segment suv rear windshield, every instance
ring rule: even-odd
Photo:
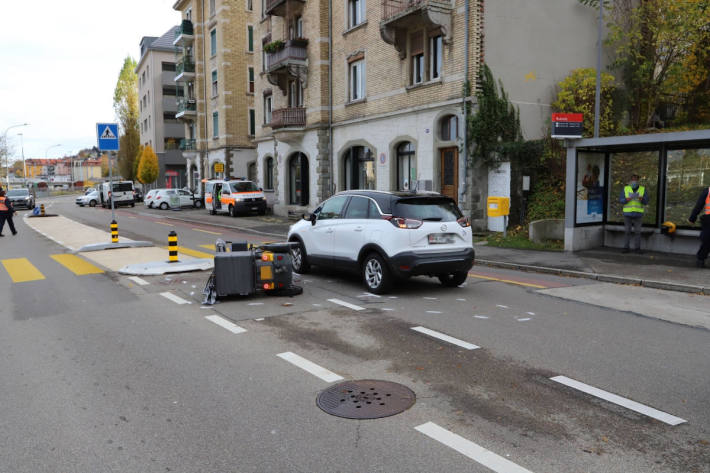
[[[29,191],[25,189],[18,189],[16,190],[10,190],[7,192],[7,196],[10,197],[27,196],[29,195]]]
[[[130,183],[116,183],[118,184],[113,184],[113,192],[132,192],[133,190],[133,185]]]
[[[392,214],[396,217],[407,218],[428,221],[455,221],[462,217],[463,215],[453,200],[446,198],[433,198],[414,198],[404,199],[396,201]]]
[[[232,192],[251,192],[258,191],[257,186],[253,182],[247,181],[242,182],[232,182],[231,184]]]

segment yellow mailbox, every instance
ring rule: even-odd
[[[503,197],[489,196],[487,202],[487,212],[489,217],[500,217],[509,215],[510,205],[510,197]]]

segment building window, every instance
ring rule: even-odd
[[[430,80],[434,80],[441,77],[442,55],[442,35],[438,35],[430,38],[429,48],[430,66]]]
[[[303,38],[303,19],[301,16],[297,16],[295,21],[296,37],[297,38]]]
[[[294,108],[302,107],[304,102],[303,99],[304,93],[304,89],[300,80],[289,81],[289,95],[288,97],[289,107]]]
[[[423,53],[412,55],[412,84],[419,84],[423,82],[424,74],[424,57]]]
[[[255,110],[253,109],[249,109],[249,135],[254,137],[255,133],[255,122],[256,124],[255,115]]]
[[[217,35],[216,29],[214,29],[210,31],[210,47],[211,55],[214,56],[217,54],[217,40],[216,33]]]
[[[273,96],[269,95],[264,97],[264,124],[269,124],[271,123],[272,115],[272,97]]]
[[[305,206],[309,204],[309,171],[308,160],[305,154],[299,152],[294,154],[290,157],[288,162],[289,176],[289,204]]]
[[[273,173],[274,161],[272,157],[268,157],[265,159],[264,174],[264,188],[268,190],[274,190],[273,177]]]
[[[350,63],[349,68],[350,75],[349,79],[350,101],[355,101],[364,98],[365,92],[365,64],[364,59]]]
[[[217,70],[213,70],[211,74],[212,80],[212,97],[216,97],[218,94],[218,75]]]
[[[254,93],[255,87],[255,77],[254,68],[250,66],[249,68],[248,66],[248,92],[250,93]]]
[[[409,190],[412,188],[411,184],[416,181],[416,162],[415,149],[411,142],[404,142],[397,146],[397,181],[396,190]]]
[[[252,162],[247,164],[247,180],[248,180],[255,183],[257,178],[257,166],[256,162]]]
[[[215,15],[216,11],[216,0],[209,0],[209,7],[210,15],[213,16]]]
[[[267,59],[267,55],[266,51],[263,50],[263,47],[262,50],[262,72],[264,72],[266,71]]]
[[[348,0],[348,28],[352,28],[360,24],[364,21],[365,17],[365,0]]]
[[[176,67],[175,63],[163,62],[161,64],[162,71],[170,72],[174,72],[176,71]]]
[[[253,52],[254,48],[254,29],[252,25],[248,25],[247,28],[247,41],[248,39],[247,50],[249,52]]]
[[[253,0],[246,0],[246,8],[248,11],[252,11],[253,9]]]
[[[345,190],[352,189],[365,189],[374,190],[376,185],[374,155],[370,148],[362,146],[355,146],[347,150],[344,156],[343,163],[343,181]]]
[[[455,141],[458,137],[458,117],[455,115],[447,115],[440,120],[440,139],[444,141]]]
[[[219,125],[218,112],[213,112],[212,119],[213,117],[213,137],[216,138],[219,136]]]

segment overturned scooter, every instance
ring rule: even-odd
[[[291,256],[291,243],[274,243],[259,245],[252,245],[245,242],[228,242],[218,239],[215,244],[214,269],[207,282],[203,291],[204,297],[203,304],[215,304],[218,297],[223,297],[236,295],[243,296],[253,295],[258,291],[264,291],[266,295],[287,296],[300,295],[303,291],[302,287],[293,285],[293,272]],[[229,245],[232,251],[226,251]]]

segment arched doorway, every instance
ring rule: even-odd
[[[352,146],[343,154],[342,181],[344,190],[353,189],[362,189],[375,190],[376,184],[374,154],[370,148],[366,146]]]
[[[417,178],[416,153],[414,145],[408,141],[399,144],[396,149],[396,189],[402,191],[410,190],[414,189],[414,184]]]
[[[298,152],[291,155],[288,160],[289,190],[289,204],[305,206],[309,205],[309,170],[308,159],[305,154]]]

